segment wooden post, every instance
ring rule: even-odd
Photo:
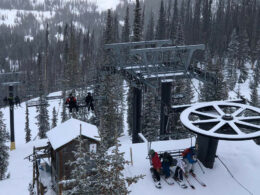
[[[132,147],[130,147],[130,154],[131,164],[133,167],[133,162],[132,151]]]
[[[63,167],[63,163],[62,148],[59,152],[59,167],[60,165],[59,170],[59,183],[63,178],[63,172],[62,174]],[[63,187],[62,184],[59,184],[59,195],[63,195],[62,194]]]
[[[35,162],[36,164],[35,159],[36,161],[35,156],[35,147],[33,147],[33,187],[34,189],[35,181]]]
[[[82,124],[80,124],[80,137],[81,139],[82,131]]]
[[[38,167],[39,169],[37,159],[35,159],[36,168],[35,166],[36,170],[36,175],[37,189],[37,195],[39,195],[40,188],[39,183],[39,171]]]

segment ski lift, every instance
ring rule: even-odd
[[[185,97],[184,94],[180,93],[178,94],[176,94],[171,97],[174,99],[181,99]]]

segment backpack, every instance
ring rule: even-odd
[[[182,153],[182,156],[185,157],[186,157],[189,152],[190,152],[190,148],[185,149]]]

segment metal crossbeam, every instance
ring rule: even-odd
[[[131,42],[116,43],[108,44],[107,44],[103,47],[106,49],[123,48],[121,47],[128,48],[132,48],[138,46],[144,46],[155,45],[156,47],[160,47],[164,45],[172,44],[172,41],[170,40],[150,40],[152,41],[147,41]]]
[[[192,76],[193,77],[197,79],[198,80],[203,81],[207,81],[215,83],[217,82],[217,79],[215,74],[209,72],[205,72],[205,71],[197,67],[193,67],[189,69]]]
[[[62,99],[64,97],[60,96],[48,96],[47,95],[46,100],[51,100]]]
[[[113,61],[109,64],[104,69],[116,72],[124,76],[131,84],[134,83],[135,87],[142,86],[147,86],[151,88],[156,90],[160,86],[159,81],[167,79],[171,79],[187,77],[187,75],[191,75],[188,70],[194,52],[198,50],[204,50],[206,46],[201,44],[199,45],[177,46],[168,46],[173,44],[171,40],[154,40],[152,41],[131,42],[123,43],[117,43],[109,44],[105,45],[105,49],[112,53]]]
[[[193,51],[199,50],[203,50],[205,49],[205,45],[201,44],[200,45],[196,45],[180,46],[175,46],[165,47],[149,48],[133,49],[130,50],[130,54],[132,55],[141,54],[139,53],[156,52],[161,52],[174,51],[189,50],[195,52]]]
[[[46,105],[49,105],[48,102],[40,101],[41,100],[37,100],[35,101],[30,101],[26,103],[27,105],[27,107],[34,107]]]
[[[18,74],[16,75],[22,74],[26,74],[26,72],[24,71],[21,71],[17,72],[12,72],[0,73],[0,77],[4,76],[8,76]]]
[[[20,82],[3,82],[5,83],[1,83],[1,85],[6,86],[14,86],[19,85],[22,83]]]
[[[184,64],[186,66],[181,69],[187,70],[190,64],[190,62],[194,52],[198,50],[204,50],[205,46],[201,44],[202,45],[177,46],[163,47],[151,48],[131,49],[130,51],[130,55],[133,56],[140,56],[141,58],[142,59],[138,59],[142,62],[142,64],[148,65],[153,64],[164,64],[170,66],[171,68],[175,68],[176,66]],[[170,65],[174,64],[174,66]]]

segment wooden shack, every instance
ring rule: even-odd
[[[73,151],[76,151],[76,146],[77,144],[76,139],[81,135],[84,140],[85,138],[85,146],[88,151],[96,151],[99,146],[100,139],[97,127],[91,124],[75,119],[71,119],[50,130],[47,134],[51,147],[51,170],[52,182],[58,194],[62,194],[63,188],[61,184],[62,181],[71,179],[71,168],[68,164],[68,161],[72,161],[76,159],[74,159]]]

